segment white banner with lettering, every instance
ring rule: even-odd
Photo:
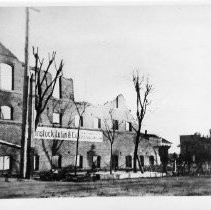
[[[38,127],[35,132],[34,137],[36,139],[41,139],[56,140],[60,140],[77,141],[77,136],[78,130],[76,129],[55,128],[52,127]],[[102,142],[103,140],[103,133],[100,131],[82,130],[80,130],[79,135],[79,141],[94,142]]]

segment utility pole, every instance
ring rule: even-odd
[[[29,35],[29,9],[28,6],[25,10],[26,14],[25,39],[25,57],[24,72],[23,91],[23,100],[22,119],[22,127],[21,146],[20,165],[20,174],[21,178],[25,178],[26,170],[26,152],[27,148],[26,147],[26,143],[28,136],[26,132],[27,124],[27,112],[28,94],[28,68],[28,57]]]
[[[33,102],[34,104],[33,95],[33,80],[34,78],[32,73],[30,76],[30,80],[29,79],[29,56],[28,52],[29,46],[29,9],[33,10],[37,12],[41,12],[38,9],[30,7],[26,7],[25,11],[26,13],[26,19],[25,40],[25,61],[24,72],[23,93],[23,99],[22,120],[22,129],[21,148],[21,152],[20,171],[20,175],[22,178],[26,178],[30,179],[31,177],[33,168],[32,167],[32,155],[33,151],[31,147],[31,142],[33,138],[34,123],[33,114]],[[28,125],[27,122],[27,118],[28,120]]]
[[[33,115],[32,111],[33,101],[33,74],[30,75],[29,91],[28,108],[28,133],[27,146],[26,159],[27,157],[26,166],[26,178],[29,179],[31,178],[33,168],[32,167],[32,153],[33,151],[31,147],[31,142],[33,137],[33,133],[32,129],[33,129],[32,121]]]

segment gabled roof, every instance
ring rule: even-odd
[[[162,139],[162,143],[173,144],[167,140],[163,138]]]
[[[0,42],[0,54],[3,55],[12,57],[18,60],[18,58],[8,49]]]
[[[165,139],[154,134],[145,134],[143,133],[140,135],[146,139],[153,138],[158,138],[162,140],[162,143],[167,144],[172,144],[172,143]]]

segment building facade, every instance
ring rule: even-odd
[[[110,142],[105,133],[106,129],[115,126],[115,137],[113,145],[112,160],[114,169],[125,169],[132,168],[132,164],[135,134],[132,127],[136,127],[136,123],[130,111],[127,107],[123,95],[119,95],[113,100],[102,105],[93,105],[89,103],[85,103],[86,107],[83,107],[84,103],[74,102],[74,95],[73,80],[61,77],[60,78],[53,95],[49,101],[46,108],[41,117],[38,129],[34,133],[35,138],[32,140],[33,158],[32,164],[34,171],[41,171],[72,166],[75,164],[76,154],[76,139],[77,133],[80,127],[80,135],[77,162],[78,167],[85,169],[95,168],[102,169],[108,169],[110,165]],[[21,135],[23,78],[24,66],[10,51],[0,44],[0,111],[1,115],[0,120],[0,171],[10,170],[14,173],[19,173]],[[159,152],[160,148],[164,147],[168,149],[170,146],[170,142],[155,135],[144,133],[139,146],[138,156],[142,165],[159,165],[161,162]],[[49,73],[48,80],[53,79]],[[82,116],[79,112],[84,109]]]

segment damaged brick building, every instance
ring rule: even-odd
[[[62,77],[59,80],[59,84],[56,88],[57,90],[50,100],[45,111],[42,115],[38,129],[35,133],[35,137],[32,142],[33,154],[33,167],[34,171],[42,171],[74,165],[76,146],[76,133],[80,117],[81,136],[79,141],[78,162],[78,167],[85,169],[89,169],[93,167],[101,169],[108,169],[110,164],[110,144],[103,132],[105,129],[105,122],[110,119],[109,113],[112,109],[113,118],[112,122],[107,123],[115,123],[117,127],[116,135],[113,147],[113,169],[124,168],[132,168],[132,162],[134,147],[134,142],[135,134],[132,128],[136,123],[130,111],[127,107],[123,95],[119,95],[113,100],[102,105],[96,105],[88,104],[83,116],[79,116],[73,103],[74,95],[73,80]],[[10,170],[14,173],[19,173],[21,136],[22,106],[23,80],[24,64],[18,60],[16,56],[0,43],[0,143],[0,171]],[[159,152],[159,148],[165,148],[167,152],[171,145],[170,142],[158,136],[146,133],[142,137],[139,147],[138,156],[142,165],[157,165],[161,164]],[[51,79],[50,73],[48,78]]]

